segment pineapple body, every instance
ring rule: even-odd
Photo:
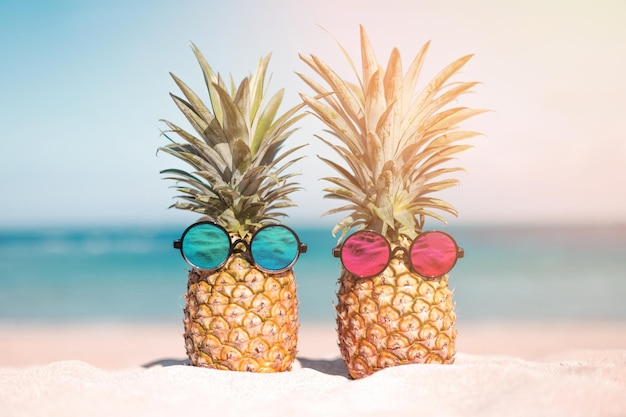
[[[280,372],[290,370],[296,356],[297,334],[299,326],[297,318],[298,308],[295,279],[292,270],[276,274],[268,274],[255,268],[240,254],[234,254],[220,270],[210,272],[193,269],[189,272],[184,313],[184,334],[186,350],[192,365],[224,370],[262,372]]]
[[[386,367],[416,363],[441,363],[448,364],[454,362],[456,332],[454,306],[446,275],[437,280],[427,280],[409,270],[401,259],[393,259],[384,272],[378,276],[367,278],[361,278],[343,270],[339,283],[337,310],[338,341],[342,357],[351,376],[356,379],[364,377]]]

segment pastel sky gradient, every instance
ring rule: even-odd
[[[461,212],[451,223],[609,223],[626,221],[626,116],[626,2],[606,0],[582,1],[545,0],[515,1],[322,0],[304,2],[291,0],[167,1],[4,0],[0,6],[0,123],[2,127],[0,228],[28,224],[184,224],[196,221],[197,215],[167,209],[174,194],[158,171],[174,165],[174,159],[155,150],[166,142],[160,136],[161,118],[183,123],[167,93],[177,91],[168,71],[174,72],[194,88],[202,89],[202,77],[189,46],[191,41],[199,46],[215,70],[239,80],[252,70],[261,56],[271,52],[272,91],[285,86],[285,107],[298,102],[298,91],[309,92],[293,71],[312,73],[298,58],[298,52],[317,55],[349,77],[353,77],[335,43],[318,25],[332,33],[354,57],[358,57],[358,25],[363,23],[382,62],[386,62],[392,47],[398,46],[406,68],[423,43],[432,40],[424,76],[431,77],[452,60],[467,53],[476,54],[461,74],[462,79],[482,81],[473,95],[461,98],[460,104],[493,109],[465,126],[486,133],[473,141],[475,148],[457,157],[468,173],[461,175],[461,185],[444,195]],[[322,199],[323,183],[316,179],[331,172],[315,155],[331,155],[313,136],[324,128],[314,117],[309,117],[294,138],[294,143],[309,143],[307,159],[299,168],[306,191],[293,196],[300,207],[289,210],[292,224],[329,222],[319,216],[338,202]]]

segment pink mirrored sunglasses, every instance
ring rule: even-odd
[[[428,231],[420,234],[411,244],[408,250],[400,246],[392,250],[386,238],[377,232],[369,230],[363,230],[350,235],[340,246],[333,249],[333,255],[340,258],[344,268],[353,274],[363,278],[377,276],[383,272],[398,253],[402,252],[404,258],[414,272],[426,278],[432,279],[439,278],[449,272],[455,266],[457,259],[464,257],[464,250],[458,246],[454,239],[446,233],[439,231]]]

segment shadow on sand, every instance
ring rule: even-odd
[[[349,376],[346,366],[341,358],[332,359],[328,360],[324,359],[313,359],[298,357],[297,359],[300,363],[302,368],[309,368],[328,375],[342,376],[348,378]],[[188,359],[165,358],[149,362],[141,365],[144,368],[180,366],[187,366],[191,364]]]
[[[164,367],[184,365],[190,365],[189,359],[180,359],[167,358],[163,359],[157,360],[141,365],[144,368],[160,367]]]
[[[344,362],[341,358],[332,359],[328,360],[324,359],[311,359],[300,357],[298,358],[303,368],[309,368],[328,375],[342,376],[348,378],[349,378],[349,374]]]

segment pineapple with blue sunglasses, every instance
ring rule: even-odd
[[[198,213],[202,216],[200,220],[188,227],[174,244],[190,267],[184,312],[184,335],[186,350],[192,365],[227,370],[261,372],[277,372],[290,370],[296,356],[298,324],[298,303],[293,265],[306,248],[294,231],[277,220],[283,216],[282,209],[294,205],[288,196],[301,188],[287,170],[301,158],[292,155],[304,145],[284,148],[285,142],[295,131],[294,126],[303,116],[298,105],[279,115],[278,111],[283,97],[282,89],[267,99],[265,79],[270,56],[262,57],[253,73],[236,87],[232,79],[228,86],[219,74],[215,73],[197,47],[193,44],[192,49],[202,70],[210,102],[210,108],[178,77],[172,75],[183,96],[170,95],[196,133],[191,133],[164,119],[168,129],[163,135],[171,142],[159,149],[192,166],[190,171],[174,168],[161,171],[167,179],[176,181],[177,200],[173,207]],[[178,142],[170,137],[170,133],[177,134]]]

